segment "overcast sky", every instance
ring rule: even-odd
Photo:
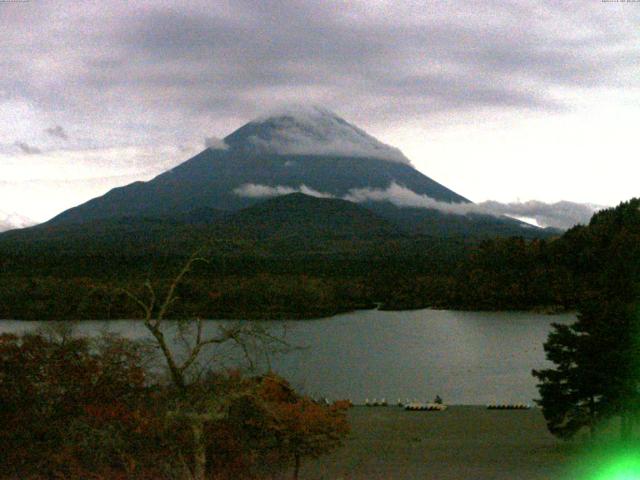
[[[200,151],[207,137],[223,137],[252,118],[283,104],[310,102],[325,106],[384,142],[400,148],[417,169],[473,201],[561,200],[611,205],[639,194],[638,127],[640,116],[640,2],[580,1],[371,1],[364,2],[270,1],[65,1],[0,2],[2,54],[0,68],[0,211],[24,215],[39,221],[119,185],[150,178]]]

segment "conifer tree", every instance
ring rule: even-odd
[[[540,382],[538,386],[541,397],[538,403],[542,408],[549,430],[560,438],[569,438],[586,426],[593,432],[599,420],[615,417],[620,417],[620,433],[623,440],[633,435],[633,426],[640,402],[640,264],[640,199],[634,199],[615,208],[596,213],[588,226],[575,228],[561,239],[570,248],[574,274],[580,278],[578,320],[571,325],[555,325],[544,346],[547,358],[555,367],[532,372]]]

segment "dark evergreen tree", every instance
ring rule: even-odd
[[[637,389],[640,385],[639,369],[640,361],[640,319],[633,304],[600,298],[584,303],[574,324],[570,325],[554,324],[554,328],[544,346],[548,360],[555,364],[554,368],[532,372],[540,380],[539,391],[542,398],[536,402],[542,407],[549,431],[562,438],[570,438],[582,428],[589,428],[592,434],[599,420],[619,416],[622,422],[621,436],[627,437],[631,432],[632,419],[637,409],[636,405],[640,400]]]
[[[550,432],[562,438],[570,438],[583,427],[588,426],[593,430],[596,416],[596,394],[582,388],[587,383],[581,378],[583,374],[582,366],[577,364],[576,360],[580,347],[580,340],[574,324],[570,326],[555,323],[544,348],[548,359],[555,364],[555,368],[537,371],[533,370],[533,375],[541,381],[538,386],[541,397],[537,402],[541,407]]]
[[[588,227],[579,227],[567,233],[560,244],[571,254],[564,255],[565,261],[569,261],[577,281],[580,304],[577,322],[569,326],[555,325],[544,346],[547,357],[556,367],[532,372],[539,380],[540,403],[550,431],[559,437],[568,438],[584,427],[594,428],[599,419],[619,417],[621,421],[621,437],[626,438],[631,435],[640,400],[640,313],[638,309],[640,270],[640,200],[634,199],[615,208],[600,212],[593,217]]]

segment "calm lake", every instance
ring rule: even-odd
[[[350,313],[324,319],[289,322],[268,322],[278,333],[284,328],[287,342],[302,348],[271,359],[272,369],[289,379],[299,390],[314,396],[325,396],[331,399],[349,398],[357,404],[366,400],[385,398],[393,404],[399,399],[432,400],[437,393],[449,404],[529,403],[537,396],[536,381],[531,375],[531,369],[547,366],[542,346],[553,323],[572,323],[576,317],[570,314],[550,316],[531,313],[461,312],[457,311],[425,310],[390,312],[371,310]],[[137,339],[149,337],[141,321],[86,321],[77,323],[78,334],[93,335],[106,331]],[[38,328],[41,322],[0,321],[0,332],[20,333]],[[216,329],[216,321],[209,321],[206,328]]]

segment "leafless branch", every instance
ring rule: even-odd
[[[146,298],[138,296],[127,290],[121,290],[145,312],[144,324],[155,340],[157,347],[164,357],[173,383],[180,391],[187,392],[187,374],[197,362],[206,346],[222,345],[228,342],[240,348],[250,368],[254,369],[261,355],[265,355],[270,366],[269,351],[285,351],[290,348],[285,340],[272,334],[264,327],[254,324],[236,322],[231,324],[222,323],[218,325],[218,332],[211,335],[204,335],[204,321],[200,318],[178,321],[177,337],[184,343],[186,353],[178,360],[167,339],[163,322],[166,318],[170,308],[177,299],[177,289],[184,278],[192,269],[195,263],[208,261],[196,252],[189,259],[171,283],[158,309],[158,299],[155,289],[150,281],[145,282],[144,287],[147,293]]]
[[[199,256],[199,252],[195,252],[190,258],[179,273],[174,279],[170,286],[163,303],[158,313],[157,320],[158,324],[164,319],[165,315],[172,303],[176,300],[175,291],[185,275],[190,272],[194,263],[199,262],[209,262],[204,258]]]

